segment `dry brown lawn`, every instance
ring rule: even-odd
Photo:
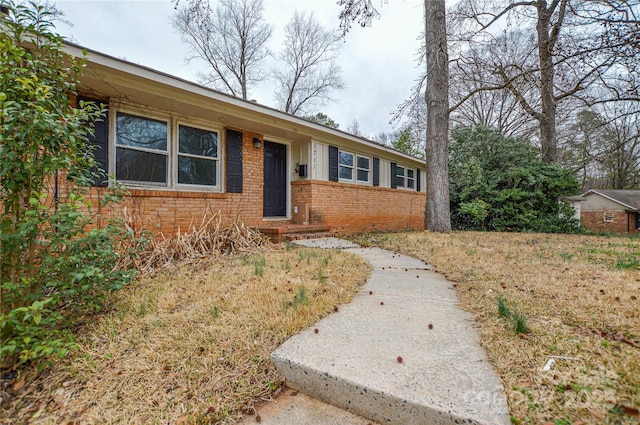
[[[413,232],[362,236],[358,241],[411,255],[433,265],[455,284],[462,308],[474,313],[482,344],[505,387],[513,424],[631,424],[640,422],[640,287],[640,238],[534,234],[460,232],[445,234]],[[510,310],[523,316],[529,332],[525,334],[515,333],[509,319],[498,314],[499,297]],[[542,369],[552,358],[554,363],[547,372]]]
[[[252,254],[221,256],[169,268],[140,280],[113,296],[107,312],[88,319],[77,331],[79,349],[38,375],[33,371],[26,371],[0,394],[5,400],[0,417],[0,423],[115,424],[154,424],[232,423],[260,399],[269,399],[282,384],[282,378],[270,363],[270,353],[289,337],[333,311],[335,307],[350,300],[369,275],[369,265],[361,258],[342,252],[277,246],[262,249]]]

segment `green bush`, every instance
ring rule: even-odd
[[[102,117],[104,111],[97,105],[83,102],[76,108],[70,102],[84,64],[84,58],[74,59],[63,53],[62,37],[51,32],[53,12],[50,8],[32,3],[24,5],[2,2],[9,8],[9,17],[3,21],[0,37],[0,202],[3,212],[0,222],[0,358],[4,367],[31,361],[39,363],[54,355],[62,356],[74,345],[68,329],[79,316],[98,310],[106,293],[119,289],[133,278],[131,273],[116,268],[121,255],[117,248],[124,235],[124,227],[114,221],[101,228],[93,228],[97,218],[94,206],[85,196],[96,175],[96,165],[88,139],[94,122]],[[122,197],[114,190],[101,198],[98,210]],[[59,198],[58,179],[63,179],[64,196]]]
[[[450,182],[452,227],[463,230],[526,231],[564,233],[577,232],[580,224],[573,218],[573,209],[559,200],[578,192],[578,183],[571,173],[557,165],[543,162],[540,158],[538,150],[523,139],[505,137],[497,131],[482,126],[472,127],[459,127],[453,130],[450,151]]]

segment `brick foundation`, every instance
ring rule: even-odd
[[[329,225],[331,232],[345,233],[384,230],[425,229],[425,215],[426,193],[350,184],[320,181],[301,181],[292,183],[292,205],[303,209],[305,204],[309,204],[309,224]]]

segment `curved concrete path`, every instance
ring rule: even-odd
[[[287,418],[285,408],[271,418],[266,415],[260,418],[264,424],[360,424],[367,420],[385,424],[509,424],[508,407],[501,383],[487,361],[485,351],[480,347],[471,315],[457,308],[457,296],[450,283],[426,264],[414,258],[376,248],[362,248],[350,242],[334,238],[321,239],[296,241],[299,245],[323,248],[339,248],[362,256],[370,262],[373,268],[371,276],[359,294],[347,305],[319,322],[310,329],[292,337],[272,354],[272,361],[285,377],[288,386],[320,401],[339,408],[323,410],[318,407],[304,407],[307,399],[302,396],[297,404],[294,400],[288,410],[298,416]],[[340,408],[367,419],[348,416]]]

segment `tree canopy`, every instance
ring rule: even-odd
[[[458,127],[453,130],[450,148],[450,182],[452,221],[454,228],[462,230],[569,232],[578,230],[578,224],[574,218],[572,208],[560,202],[562,198],[577,194],[578,183],[571,172],[557,165],[542,161],[539,151],[525,139],[505,137],[497,131],[481,126],[471,127]]]

